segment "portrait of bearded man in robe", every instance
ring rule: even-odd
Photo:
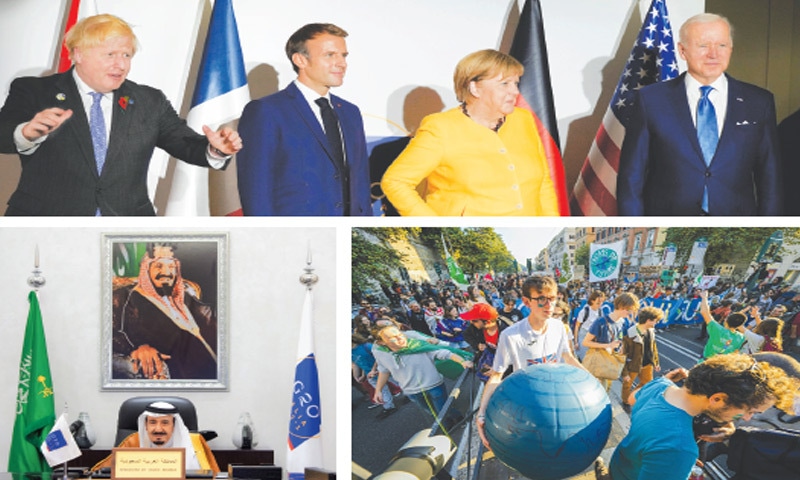
[[[117,379],[183,380],[194,379],[217,379],[217,319],[213,306],[202,301],[201,288],[197,283],[183,278],[180,260],[175,256],[176,244],[149,243],[140,264],[138,278],[129,284],[115,287],[113,293],[112,378]]]

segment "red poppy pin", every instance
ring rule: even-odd
[[[128,96],[123,96],[119,98],[118,103],[123,110],[126,110],[128,106],[133,104],[133,100]]]

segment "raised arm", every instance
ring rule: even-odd
[[[713,316],[712,316],[708,302],[708,290],[703,290],[700,295],[701,299],[700,312],[702,316],[705,323],[707,324],[713,320]]]

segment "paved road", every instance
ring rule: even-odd
[[[375,418],[381,409],[368,409],[369,402],[362,399],[362,395],[353,388],[352,437],[352,455],[355,469],[357,465],[374,474],[383,470],[401,446],[420,430],[431,427],[432,421],[412,403],[399,406],[398,412],[381,421]],[[662,373],[680,366],[688,369],[695,365],[701,356],[705,341],[697,339],[700,333],[700,326],[677,326],[657,332],[657,337]],[[615,382],[610,395],[614,418],[611,435],[602,455],[607,460],[630,426],[629,415],[622,410],[620,402],[620,382]],[[468,444],[473,458],[477,449],[477,433],[471,431],[468,424],[451,433],[452,442],[461,448],[461,457],[457,453],[451,461],[460,459],[461,466],[466,467]],[[520,475],[504,466],[489,453],[483,456],[483,466],[479,480],[486,479],[523,479]],[[456,404],[461,412],[469,412],[470,390],[474,398],[480,382],[467,380]],[[573,480],[587,480],[595,478],[593,472],[586,472],[570,478]],[[467,478],[462,473],[458,478]],[[792,355],[799,360],[800,355]]]

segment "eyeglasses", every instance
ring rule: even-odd
[[[538,307],[543,307],[548,303],[552,305],[557,301],[557,297],[553,296],[540,296],[538,297],[527,297],[532,301],[536,302]]]

